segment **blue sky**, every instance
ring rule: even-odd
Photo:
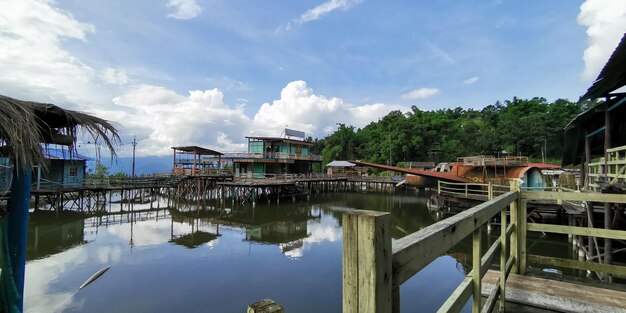
[[[137,135],[139,155],[166,155],[173,145],[197,144],[225,151],[242,150],[245,135],[278,135],[285,126],[302,130],[315,137],[322,137],[332,131],[339,121],[361,127],[395,109],[406,111],[413,105],[425,110],[453,107],[480,108],[500,100],[535,97],[578,99],[594,79],[626,29],[626,1],[615,0],[557,1],[395,1],[347,0],[291,1],[154,0],[134,1],[110,0],[6,0],[0,3],[0,44],[9,48],[0,50],[0,93],[22,99],[51,102],[62,106],[92,113],[118,123],[125,141]],[[121,147],[121,155],[128,153],[128,147]]]

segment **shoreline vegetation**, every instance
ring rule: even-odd
[[[544,98],[520,99],[515,97],[511,100],[499,101],[482,109],[467,109],[459,108],[424,111],[415,106],[408,112],[392,111],[382,118],[362,128],[357,128],[340,123],[336,131],[322,139],[307,138],[314,143],[311,153],[323,155],[323,164],[336,160],[361,160],[374,163],[395,165],[401,162],[414,161],[451,162],[462,156],[481,155],[519,155],[528,156],[533,161],[550,163],[560,165],[564,147],[564,127],[586,107],[582,104],[560,99],[550,102]]]

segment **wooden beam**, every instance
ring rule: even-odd
[[[397,287],[407,280],[435,259],[447,251],[456,244],[469,235],[476,229],[485,223],[492,217],[518,198],[518,193],[512,191],[453,216],[438,222],[400,239],[394,242],[393,247],[393,287]]]
[[[482,228],[482,224],[473,231],[473,250],[472,254],[473,266],[473,280],[472,278],[473,284],[472,293],[473,297],[472,310],[473,313],[479,313],[481,308],[481,280],[482,276],[481,265],[481,254]]]
[[[608,238],[619,240],[626,240],[626,231],[618,230],[610,230],[597,228],[593,228],[572,226],[556,225],[548,224],[528,223],[527,226],[528,231],[545,232],[563,234],[569,234],[583,236],[599,237]]]
[[[461,282],[461,283],[455,290],[452,294],[437,311],[439,313],[448,312],[452,312],[456,313],[461,311],[464,306],[469,298],[472,294],[473,279],[471,273]]]
[[[505,209],[501,211],[501,224],[500,247],[500,266],[501,270],[500,283],[499,294],[501,295],[500,299],[499,312],[505,312],[505,297],[506,293],[505,286],[507,275],[506,267],[507,259],[507,242],[509,227],[507,227],[507,210]],[[498,296],[495,294],[494,298]]]
[[[391,275],[392,271],[391,254],[391,215],[387,212],[380,212],[355,210],[343,213],[343,254],[342,258],[343,274],[343,312],[365,313],[384,312],[392,312],[392,288]]]
[[[522,191],[520,197],[527,200],[550,200],[573,201],[609,202],[610,203],[626,203],[626,194],[613,194],[590,192],[565,192],[541,191]]]
[[[542,256],[536,255],[528,255],[528,262],[541,265],[547,266],[560,267],[607,273],[618,275],[626,276],[626,267],[622,266],[605,264],[588,261],[582,261],[559,258]]]

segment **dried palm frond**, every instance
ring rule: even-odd
[[[0,95],[0,146],[5,146],[8,156],[13,159],[17,167],[28,167],[34,163],[45,164],[40,143],[56,143],[70,146],[70,151],[74,151],[78,132],[82,131],[90,135],[95,141],[100,140],[104,142],[111,152],[111,157],[115,156],[114,144],[119,144],[120,140],[118,132],[112,124],[105,120],[88,114],[70,110],[65,110],[55,105],[17,100],[12,98]]]

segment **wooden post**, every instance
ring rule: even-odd
[[[518,243],[519,233],[519,225],[518,220],[519,214],[518,205],[518,201],[513,201],[510,205],[510,214],[511,222],[513,229],[511,236],[511,249],[510,247],[511,257],[515,259],[512,273],[519,273],[519,247]],[[519,192],[519,181],[511,181],[510,184],[511,190]]]
[[[608,230],[612,228],[613,207],[611,203],[604,203],[604,228]],[[612,264],[612,240],[609,238],[604,238],[604,264]]]
[[[473,283],[473,290],[472,294],[473,298],[472,311],[473,313],[477,313],[481,311],[481,302],[482,298],[481,291],[481,235],[482,225],[474,230],[473,235],[473,246],[472,259],[473,275],[472,279]]]
[[[501,226],[500,249],[500,291],[499,312],[505,312],[505,304],[506,300],[505,298],[506,292],[505,288],[506,284],[506,274],[507,252],[507,238],[506,234],[507,224],[507,210],[505,207],[501,212]]]
[[[587,135],[587,132],[585,132],[585,156],[583,164],[583,171],[581,171],[581,180],[582,190],[586,190],[589,189],[590,175],[589,177],[590,171],[589,164],[591,160],[591,154],[590,139]]]
[[[392,312],[392,266],[391,225],[391,213],[355,210],[343,213],[343,245],[342,256],[343,290],[343,313]]]
[[[519,237],[518,241],[519,249],[519,275],[525,275],[527,256],[527,237],[527,199],[520,199],[518,223],[519,229],[518,233]]]

